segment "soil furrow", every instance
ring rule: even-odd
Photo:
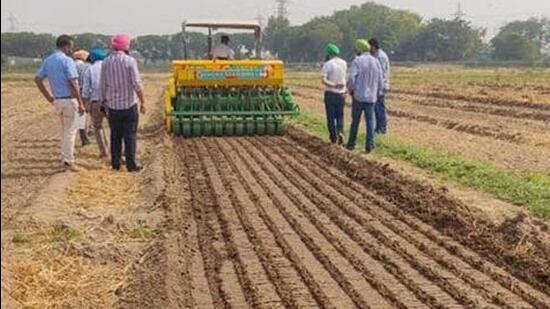
[[[339,182],[349,198],[355,200],[365,199],[373,204],[367,210],[374,209],[378,210],[375,214],[389,213],[389,215],[377,217],[385,224],[399,234],[406,235],[407,240],[420,246],[424,247],[428,242],[426,238],[439,246],[431,245],[439,256],[447,256],[441,249],[445,248],[447,253],[455,255],[467,263],[473,268],[490,276],[493,280],[522,297],[533,305],[545,307],[550,303],[550,297],[544,293],[538,291],[524,282],[512,277],[506,271],[490,262],[485,260],[469,249],[463,246],[451,238],[442,235],[431,227],[409,214],[405,213],[393,204],[386,201],[381,196],[376,196],[370,191],[356,182],[351,181],[338,170],[319,162],[317,157],[310,154],[307,150],[295,145],[296,144],[282,137],[276,148],[282,147],[291,148],[295,156],[301,159],[300,162],[309,163],[308,167],[312,170],[317,170],[317,175],[325,175],[325,179],[330,182]],[[441,261],[443,264],[455,267],[456,262]],[[463,266],[459,266],[456,272],[463,272]],[[393,220],[392,216],[399,219],[399,221]],[[410,229],[414,230],[411,234]]]
[[[316,260],[324,269],[336,286],[328,287],[328,292],[332,292],[331,301],[336,301],[339,307],[351,307],[351,303],[345,304],[345,300],[339,296],[334,295],[334,292],[345,293],[349,295],[346,299],[352,300],[355,305],[359,307],[366,308],[370,307],[367,303],[365,298],[372,300],[377,296],[370,291],[374,291],[362,277],[332,246],[318,231],[314,226],[300,215],[293,212],[294,208],[290,209],[292,203],[281,189],[280,184],[276,184],[270,180],[270,176],[263,174],[263,178],[256,180],[261,184],[269,198],[263,205],[270,216],[283,218],[287,224],[296,234],[300,238],[302,243],[306,246],[308,251],[314,255]],[[239,172],[250,174],[246,179],[254,179],[251,175],[248,171],[246,165],[238,168]],[[318,275],[316,279],[320,284],[327,283],[326,274],[324,278]],[[246,163],[257,167],[259,162],[256,162],[247,158]],[[384,307],[385,300],[378,295],[379,302],[375,303]],[[242,161],[234,157],[242,165]],[[235,153],[228,151],[232,156]]]
[[[314,155],[308,150],[297,147],[298,152],[316,162],[320,168],[325,169],[335,178],[340,180],[346,187],[354,190],[359,193],[363,194],[364,198],[372,202],[374,207],[378,207],[387,211],[413,229],[423,234],[422,236],[426,237],[445,249],[450,253],[458,256],[476,269],[491,276],[491,278],[517,293],[534,305],[542,305],[548,303],[548,295],[540,292],[523,282],[514,278],[508,273],[501,268],[482,258],[476,253],[460,244],[452,238],[442,235],[431,226],[427,224],[396,206],[392,203],[385,202],[383,198],[373,196],[371,189],[349,179],[346,175],[353,175],[344,170],[343,171],[337,170],[333,167],[327,167],[326,163],[321,163],[320,158]],[[415,241],[415,239],[421,239],[421,235],[414,233],[412,234],[403,234],[411,241]],[[401,231],[406,228],[398,221],[393,220],[393,225],[397,223],[397,230]],[[392,180],[394,184],[402,180]],[[480,226],[474,232],[479,233]],[[291,147],[295,142],[289,142]],[[386,219],[386,223],[392,224]]]
[[[331,214],[322,213],[310,199],[302,194],[299,189],[285,186],[289,198],[312,223],[318,227],[320,232],[331,241],[338,250],[344,256],[364,275],[366,280],[385,297],[399,307],[427,307],[417,299],[431,302],[432,307],[444,307],[437,303],[436,297],[420,290],[419,286],[434,286],[426,280],[417,278],[412,280],[403,275],[401,267],[405,264],[402,260],[395,263],[376,250],[380,247],[372,237],[368,242],[358,238],[361,233],[356,227],[350,227],[348,222],[340,221]],[[275,170],[270,171],[280,184],[285,178]],[[447,297],[450,303],[457,304],[451,298]],[[416,277],[420,276],[417,272],[412,271]],[[406,271],[406,275],[411,275],[411,271]],[[266,169],[274,169],[267,165]],[[407,289],[412,288],[414,293]]]
[[[207,149],[200,149],[202,155],[208,162],[206,166],[213,188],[216,193],[219,204],[220,211],[232,233],[240,259],[248,262],[244,266],[251,283],[251,287],[258,295],[258,300],[260,305],[266,307],[282,307],[283,305],[280,295],[285,295],[284,290],[280,290],[285,286],[274,282],[274,278],[278,277],[273,266],[268,259],[257,236],[257,232],[251,228],[247,213],[242,211],[242,207],[254,208],[253,204],[245,195],[244,190],[240,184],[235,181],[235,177],[227,164],[218,164],[218,162],[224,162],[219,153],[208,141],[210,140],[204,140],[204,145],[201,144],[201,148],[207,147]],[[287,297],[284,305],[287,307],[293,302]]]
[[[459,101],[451,101],[443,99],[428,98],[410,94],[397,94],[390,97],[398,100],[404,97],[409,97],[414,104],[418,104],[430,107],[445,108],[460,110],[468,112],[485,113],[497,116],[509,117],[512,118],[527,119],[546,122],[546,121],[550,120],[550,115],[538,112],[526,111],[519,109],[509,108],[490,105],[490,106],[478,103],[467,101],[463,102]]]
[[[485,126],[464,124],[456,121],[448,120],[442,120],[432,117],[424,115],[419,115],[399,110],[388,110],[388,115],[400,118],[405,118],[427,123],[437,126],[458,131],[480,136],[490,137],[501,140],[520,144],[524,143],[520,133],[509,133],[500,131],[500,130]]]
[[[297,271],[313,295],[319,307],[333,309],[338,308],[331,303],[331,299],[348,299],[345,293],[340,290],[336,282],[332,285],[330,276],[323,268],[323,267],[307,249],[300,240],[298,236],[294,234],[286,232],[292,230],[284,218],[276,213],[273,215],[268,214],[262,207],[258,207],[258,212],[261,218],[274,236],[275,240],[287,258],[291,261],[293,266]],[[321,282],[315,281],[319,276],[322,280]]]
[[[219,230],[212,225],[216,223],[212,208],[215,203],[209,189],[209,185],[203,172],[200,159],[195,151],[194,151],[190,141],[184,140],[180,140],[182,145],[181,151],[185,153],[184,161],[188,172],[187,177],[191,195],[194,218],[197,226],[198,246],[200,250],[204,264],[209,287],[215,307],[220,308],[230,308],[235,301],[239,304],[246,304],[244,297],[240,288],[234,293],[227,293],[222,284],[222,278],[230,278],[234,281],[238,281],[232,267],[227,271],[227,267],[222,268],[222,256],[224,249],[223,239]]]
[[[211,191],[216,201],[214,209],[215,209],[221,229],[221,233],[225,241],[227,254],[226,259],[231,261],[237,274],[239,287],[232,286],[236,283],[231,282],[231,285],[226,282],[228,288],[236,291],[241,289],[248,305],[254,308],[262,308],[265,304],[281,302],[270,283],[252,246],[250,243],[246,234],[242,229],[238,218],[234,211],[232,203],[226,191],[214,164],[201,140],[195,140],[194,146],[201,160],[204,172],[207,176]],[[243,306],[244,304],[238,302],[237,306]]]
[[[498,106],[504,106],[526,108],[543,111],[550,111],[550,105],[543,103],[524,102],[520,101],[498,98],[492,98],[472,96],[432,91],[422,91],[399,89],[393,88],[392,91],[393,93],[415,95],[422,96],[430,98],[432,97],[444,99],[455,100],[459,100],[478,103],[484,104],[488,104]]]
[[[165,205],[178,205],[168,208],[171,225],[170,232],[166,238],[166,256],[168,260],[166,270],[166,285],[169,303],[175,307],[191,307],[210,308],[214,307],[212,296],[209,289],[201,253],[190,249],[198,247],[196,223],[193,219],[191,207],[186,207],[182,205],[191,205],[192,201],[180,192],[189,192],[189,187],[186,176],[180,174],[189,175],[189,171],[183,165],[185,153],[178,152],[174,161],[175,167],[165,171],[169,185],[165,193],[166,197]],[[181,271],[170,271],[170,267],[176,267]],[[174,153],[172,148],[170,153]]]
[[[335,207],[333,203],[322,197],[326,188],[320,191],[308,184],[306,180],[298,176],[293,176],[293,170],[287,169],[279,160],[268,155],[272,161],[282,173],[298,186],[306,197],[300,194],[295,197],[299,200],[309,199],[323,212],[332,219],[336,225],[343,230],[356,242],[362,247],[365,252],[383,264],[385,269],[392,274],[413,292],[416,296],[434,307],[446,307],[458,305],[453,297],[464,304],[476,303],[481,304],[486,303],[481,299],[473,295],[472,291],[462,280],[455,278],[450,273],[428,267],[426,264],[433,266],[434,262],[426,258],[418,262],[414,255],[406,255],[402,257],[389,247],[388,244],[395,246],[393,242],[386,238],[380,239],[381,231],[372,228],[368,222],[357,223],[352,220],[346,220],[347,214]],[[420,270],[411,268],[410,264],[414,267]]]
[[[501,306],[506,304],[493,296],[500,294],[505,298],[510,298],[511,308],[516,308],[516,304],[520,304],[524,307],[530,307],[514,295],[494,284],[480,273],[476,273],[465,262],[455,259],[449,262],[443,249],[430,244],[430,240],[424,239],[416,242],[414,246],[398,235],[407,235],[417,233],[412,230],[398,230],[387,228],[392,226],[379,221],[380,214],[367,205],[371,199],[365,199],[360,196],[344,195],[346,189],[344,185],[336,181],[331,177],[320,177],[321,170],[315,171],[312,165],[304,168],[305,162],[298,163],[291,157],[283,154],[285,162],[301,173],[316,190],[323,190],[328,199],[339,206],[345,213],[364,225],[369,224],[375,227],[372,234],[377,237],[376,233],[380,233],[379,238],[389,244],[393,244],[406,257],[409,262],[426,269],[431,273],[440,273],[439,277],[452,278],[449,273],[445,274],[446,270],[450,270],[454,274],[467,282],[487,299]],[[347,205],[356,205],[366,211],[360,212]],[[386,216],[385,222],[396,221],[390,216]],[[325,182],[330,182],[330,187],[321,187]],[[276,152],[280,146],[276,145],[272,150]],[[312,188],[306,188],[307,191],[312,192]],[[472,290],[468,295],[474,294]],[[428,253],[429,257],[422,253]],[[427,252],[426,248],[432,249]]]
[[[248,234],[250,239],[254,244],[265,270],[273,283],[287,308],[295,308],[316,307],[316,302],[305,282],[302,279],[290,260],[286,258],[282,250],[278,245],[268,226],[262,221],[260,212],[255,205],[260,202],[244,185],[246,182],[238,172],[234,162],[227,160],[224,156],[224,152],[220,150],[219,146],[215,141],[207,142],[208,148],[211,155],[215,158],[216,162],[220,162],[217,167],[222,173],[225,186],[232,189],[230,196],[237,206],[236,210],[245,230]]]

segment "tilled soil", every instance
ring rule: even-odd
[[[548,234],[529,224],[523,215],[498,227],[440,191],[407,178],[390,169],[328,145],[291,127],[285,137],[256,137],[176,139],[165,163],[174,164],[172,169],[165,169],[167,183],[165,205],[170,218],[167,230],[141,271],[136,271],[136,278],[145,278],[148,284],[132,284],[122,291],[122,307],[186,307],[209,308],[213,307],[294,308],[314,307],[331,308],[482,308],[549,308],[550,300]]]

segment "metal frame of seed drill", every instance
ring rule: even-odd
[[[182,26],[185,59],[172,61],[173,75],[170,79],[165,95],[165,124],[167,131],[179,136],[189,137],[215,135],[219,136],[230,135],[271,135],[283,133],[283,116],[297,115],[299,110],[289,90],[283,84],[284,64],[279,60],[261,60],[261,26],[254,22],[184,22]],[[212,59],[212,30],[230,29],[253,30],[255,35],[255,58],[243,60],[224,60]],[[188,60],[187,45],[188,41],[186,30],[190,27],[208,28],[208,44],[207,59],[197,60]]]

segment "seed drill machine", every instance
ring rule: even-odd
[[[283,117],[291,115],[297,115],[299,111],[290,91],[283,83],[284,65],[281,60],[261,60],[261,26],[254,22],[184,22],[182,28],[185,60],[172,61],[173,75],[169,81],[164,100],[165,116],[165,124],[167,131],[182,137],[240,135],[274,135],[283,133]],[[212,32],[219,29],[253,30],[255,38],[255,52],[250,59],[231,60],[227,59],[213,59],[212,52]],[[188,39],[186,30],[193,27],[206,28],[208,32],[207,41],[208,50],[204,59],[188,59]]]

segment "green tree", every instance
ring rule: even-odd
[[[80,34],[75,34],[71,36],[75,39],[75,49],[83,49],[90,50],[94,48],[101,48],[106,49],[110,48],[110,36],[106,35],[91,33],[84,33]]]
[[[546,18],[536,19],[538,18],[531,18],[524,21],[514,21],[507,24],[501,28],[496,36],[491,41],[494,51],[494,57],[499,60],[534,60],[541,59],[543,54],[550,55],[550,19]]]
[[[2,53],[8,56],[12,56],[36,58],[41,58],[52,52],[55,48],[55,37],[50,34],[37,34],[30,32],[20,32],[16,33],[1,33],[1,47]]]
[[[498,60],[516,60],[533,61],[541,58],[540,50],[537,43],[536,43],[530,38],[514,33],[504,33],[498,35],[491,41],[494,48],[494,57]]]
[[[455,61],[468,59],[476,54],[483,46],[482,38],[486,32],[481,29],[475,28],[468,22],[460,19],[446,20],[436,18],[429,21],[426,25],[422,27],[418,35],[414,38],[404,42],[400,47],[398,54],[398,58],[411,60],[430,61]]]
[[[167,60],[171,59],[171,55],[172,47],[170,41],[172,36],[166,35],[146,35],[144,36],[140,36],[132,41],[132,48],[138,52],[147,60],[155,62],[161,60]]]
[[[290,23],[288,19],[283,17],[275,16],[271,16],[268,20],[267,26],[264,30],[264,41],[263,46],[274,53],[277,54],[286,52],[288,47],[284,44],[285,40],[289,38],[288,35],[290,27]]]

